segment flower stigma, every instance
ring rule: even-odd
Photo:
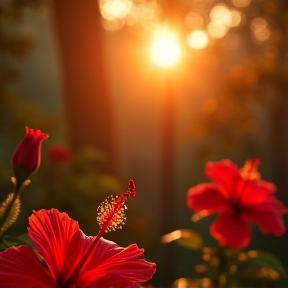
[[[91,258],[96,248],[97,244],[99,240],[105,232],[114,231],[117,229],[122,229],[122,226],[125,222],[126,218],[124,213],[127,208],[125,204],[126,200],[130,197],[136,197],[135,185],[134,181],[130,179],[128,182],[128,190],[119,196],[110,196],[101,203],[97,210],[97,219],[100,226],[100,230],[94,238],[92,243],[85,253],[83,257],[76,267],[69,280],[67,284],[72,283],[77,276],[80,271],[85,267],[88,259]]]

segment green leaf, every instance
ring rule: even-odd
[[[193,250],[202,251],[204,247],[204,242],[202,237],[197,233],[187,229],[180,229],[182,230],[177,230],[161,237],[161,242],[164,243],[169,243],[175,240],[177,244],[186,248]]]
[[[255,264],[261,267],[271,269],[278,273],[281,279],[282,278],[287,278],[287,273],[284,268],[281,262],[274,255],[267,252],[254,250],[252,250],[246,253],[241,253],[241,257],[243,261],[253,264]]]
[[[30,239],[27,234],[25,234],[18,236],[4,235],[1,237],[0,238],[0,251],[6,250],[8,248],[14,246],[25,245],[32,246],[32,243]]]

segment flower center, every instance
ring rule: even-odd
[[[239,202],[238,200],[237,202],[233,203],[230,204],[230,206],[233,210],[234,214],[238,215],[240,211],[240,207]]]

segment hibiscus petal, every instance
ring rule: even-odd
[[[219,186],[219,190],[223,195],[225,199],[230,199],[231,195],[235,194],[237,189],[238,182],[243,180],[240,176],[238,167],[232,162],[230,160],[226,159],[215,163],[216,162],[209,162],[206,164],[205,171],[206,176],[214,182]]]
[[[246,207],[242,209],[241,210],[241,217],[245,220],[250,222],[254,222],[258,225],[260,229],[264,234],[268,234],[271,233],[277,236],[281,236],[285,231],[285,226],[283,221],[281,217],[282,214],[280,208],[278,211],[277,206],[274,206],[274,212],[270,205],[266,204],[262,205],[255,205],[250,207]],[[287,212],[287,207],[286,209],[286,214]],[[285,208],[283,204],[282,206]]]
[[[223,195],[219,190],[218,185],[211,183],[205,184],[200,184],[193,187],[188,190],[187,197],[187,206],[195,212],[197,213],[200,212],[209,214],[217,212],[226,211],[231,211],[231,208],[229,207],[227,202]]]
[[[247,206],[241,206],[245,209],[246,207],[251,209],[254,210],[266,212],[270,212],[275,213],[280,215],[287,214],[288,212],[288,208],[284,206],[281,202],[272,195],[268,196],[270,197],[266,197],[265,202],[257,203],[257,202]]]
[[[155,272],[156,264],[147,262],[142,256],[144,250],[138,248],[136,244],[130,245],[125,248],[120,247],[115,243],[102,238],[100,238],[93,255],[89,262],[81,272],[77,280],[76,286],[80,284],[86,286],[83,284],[90,284],[95,282],[107,274],[118,276],[135,283],[145,282],[152,278],[152,277]]]
[[[62,282],[62,283],[66,283],[70,278],[76,267],[84,256],[86,251],[88,250],[90,245],[92,244],[92,240],[91,237],[86,236],[81,230],[78,230],[74,235],[71,241],[70,246],[69,252],[67,253],[62,269],[62,274],[59,276]]]
[[[65,213],[61,213],[56,209],[46,210],[42,209],[29,217],[29,222],[30,228],[28,228],[28,232],[29,236],[32,240],[40,253],[44,258],[52,274],[54,279],[63,279],[64,276],[69,277],[72,272],[73,267],[80,261],[82,255],[78,244],[82,242],[83,234],[78,232],[80,231],[77,221],[73,220]],[[74,243],[78,243],[77,245],[71,245],[71,242],[74,235]],[[65,265],[65,260],[67,263],[67,259],[69,259],[69,265]],[[77,250],[74,248],[77,247]]]
[[[241,248],[249,244],[251,236],[251,229],[248,223],[235,214],[227,213],[221,213],[217,218],[210,228],[210,232],[212,236],[216,238],[221,244],[226,245],[233,248]]]
[[[275,185],[271,183],[265,181],[259,180],[251,180],[246,183],[246,184],[241,195],[241,205],[251,205],[259,203],[264,202],[270,197],[274,197],[273,193],[275,193],[277,189]]]
[[[40,262],[36,257],[32,250],[26,245],[20,245],[22,246],[14,247],[10,248],[0,253],[0,270],[1,288],[43,288],[51,288],[56,287],[49,273]]]

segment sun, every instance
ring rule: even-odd
[[[171,67],[175,65],[176,65],[179,60],[181,53],[181,51],[179,43],[178,43],[176,35],[166,27],[165,27],[155,31],[154,36],[154,40],[152,43],[150,53],[151,51],[151,56],[153,60],[158,66],[163,67]]]

